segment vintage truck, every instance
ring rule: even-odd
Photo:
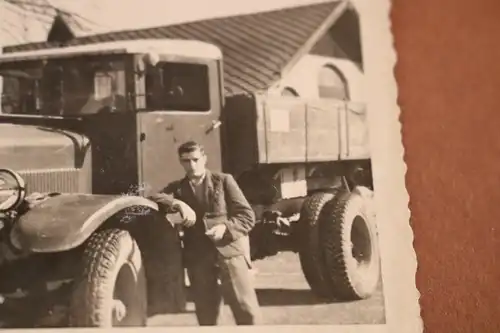
[[[178,145],[190,139],[202,143],[209,156],[208,168],[232,173],[256,212],[257,224],[250,234],[251,257],[256,261],[286,250],[298,253],[302,270],[313,292],[324,300],[354,300],[370,297],[379,285],[380,265],[374,212],[372,205],[373,189],[366,108],[364,104],[330,99],[309,100],[256,93],[224,96],[223,57],[219,47],[199,41],[158,39],[99,43],[0,55],[0,74],[4,78],[3,112],[0,116],[0,311],[2,325],[111,327],[116,326],[143,326],[150,315],[183,311],[186,303],[181,234],[147,197],[183,175],[176,153]]]

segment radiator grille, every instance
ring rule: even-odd
[[[18,172],[26,182],[27,190],[29,193],[36,192],[65,192],[70,193],[87,192],[87,190],[83,184],[84,184],[81,180],[85,175],[83,174],[81,169],[71,168],[67,168],[63,169],[37,170],[23,170]]]

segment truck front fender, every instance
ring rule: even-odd
[[[99,227],[107,220],[116,214],[128,208],[138,208],[158,210],[157,204],[145,198],[139,196],[117,195],[61,194],[49,198],[36,205],[20,217],[13,227],[11,233],[11,238],[13,245],[24,252],[44,253],[65,251],[79,246]]]

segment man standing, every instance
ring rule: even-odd
[[[195,142],[189,141],[178,147],[178,156],[187,176],[171,183],[160,193],[151,197],[162,208],[168,210],[178,210],[184,218],[184,257],[193,293],[197,319],[200,325],[216,325],[220,310],[222,298],[229,304],[237,325],[256,325],[260,320],[260,310],[252,279],[250,259],[248,253],[248,234],[255,224],[255,216],[253,211],[233,177],[228,174],[209,171],[206,167],[207,157],[202,146]],[[222,284],[219,289],[218,278]]]

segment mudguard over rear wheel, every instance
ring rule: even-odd
[[[83,254],[81,275],[75,279],[75,287],[70,304],[69,317],[70,325],[74,327],[103,327],[126,326],[145,326],[147,318],[147,293],[146,278],[140,251],[137,244],[127,231],[116,229],[109,229],[93,234],[87,243]]]

